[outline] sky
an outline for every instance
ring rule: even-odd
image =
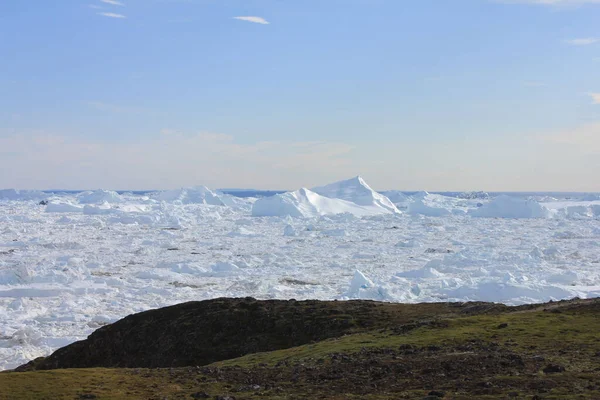
[[[360,175],[375,189],[421,190],[554,191],[600,192],[600,0],[58,0],[0,1],[0,188],[37,189],[104,189],[127,190],[162,189],[201,185],[217,188],[293,189],[316,186]]]

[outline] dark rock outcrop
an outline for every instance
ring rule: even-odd
[[[427,304],[409,305],[380,303],[367,301],[331,302],[313,301],[260,301],[250,298],[240,299],[217,299],[199,302],[191,302],[132,315],[97,330],[85,340],[74,343],[58,350],[48,357],[37,359],[18,368],[17,371],[71,368],[112,367],[141,368],[199,366],[222,360],[230,359],[253,353],[288,348],[373,328],[398,326],[400,330],[403,325],[424,317],[430,320],[442,315],[457,314],[473,305],[465,304]],[[492,304],[486,310],[495,309]]]

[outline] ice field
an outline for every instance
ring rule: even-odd
[[[264,198],[240,198],[201,187],[144,194],[119,194],[108,191],[55,194],[32,191],[0,190],[0,369],[11,368],[86,336],[97,328],[135,312],[188,301],[222,297],[250,296],[261,299],[368,299],[396,302],[489,301],[517,304],[600,295],[600,197],[592,194],[573,198],[489,196],[484,193],[468,193],[450,197],[423,192],[409,195],[398,192],[376,193],[359,177],[319,188],[305,189]]]

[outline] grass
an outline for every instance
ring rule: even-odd
[[[586,357],[593,359],[600,350],[600,316],[593,313],[559,313],[538,311],[534,312],[508,313],[499,315],[466,317],[444,320],[443,328],[438,325],[420,327],[405,334],[396,334],[390,330],[356,334],[323,341],[319,343],[270,352],[254,354],[231,360],[215,363],[218,366],[241,366],[248,367],[266,363],[272,365],[284,361],[293,362],[311,358],[323,357],[336,353],[355,353],[365,348],[390,348],[406,345],[421,347],[432,346],[457,346],[470,342],[480,341],[494,343],[511,348],[519,348],[520,353],[535,355],[541,352],[551,356],[551,361],[573,364],[577,368],[585,369]],[[507,324],[506,328],[498,328],[503,324]]]
[[[252,354],[202,367],[188,367],[172,369],[76,369],[11,373],[0,373],[0,399],[192,399],[194,393],[205,393],[211,398],[218,396],[233,396],[237,399],[310,399],[319,398],[342,399],[423,399],[433,390],[444,392],[447,399],[499,399],[510,398],[533,399],[600,399],[600,302],[576,302],[535,308],[511,310],[492,315],[449,316],[406,327],[394,325],[286,349]],[[565,367],[565,372],[544,374],[543,370],[549,363]]]
[[[70,399],[105,399],[109,400],[132,399],[162,399],[174,396],[189,398],[191,394],[195,393],[202,389],[215,393],[223,393],[223,388],[218,384],[202,384],[191,378],[183,379],[180,373],[174,374],[167,370],[121,369],[111,369],[98,368],[94,369],[74,369],[0,374],[0,399],[4,400],[21,399],[50,399],[55,400]]]

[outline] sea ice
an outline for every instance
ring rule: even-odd
[[[388,198],[374,192],[360,177],[311,190],[305,189],[268,198],[240,199],[202,187],[139,195],[130,193],[118,194],[109,191],[51,194],[10,190],[0,193],[0,369],[11,368],[85,337],[98,327],[139,311],[185,302],[227,296],[250,296],[262,299],[366,299],[397,302],[488,301],[518,304],[570,298],[600,296],[600,202],[589,196],[579,199],[542,195],[535,200],[477,195],[450,196],[423,192],[412,195],[389,194],[407,212],[402,215]],[[47,206],[37,204],[47,198]]]
[[[472,210],[468,213],[475,217],[500,218],[549,218],[551,214],[550,210],[534,200],[528,200],[502,195],[496,198],[489,203],[484,205],[478,209]]]

